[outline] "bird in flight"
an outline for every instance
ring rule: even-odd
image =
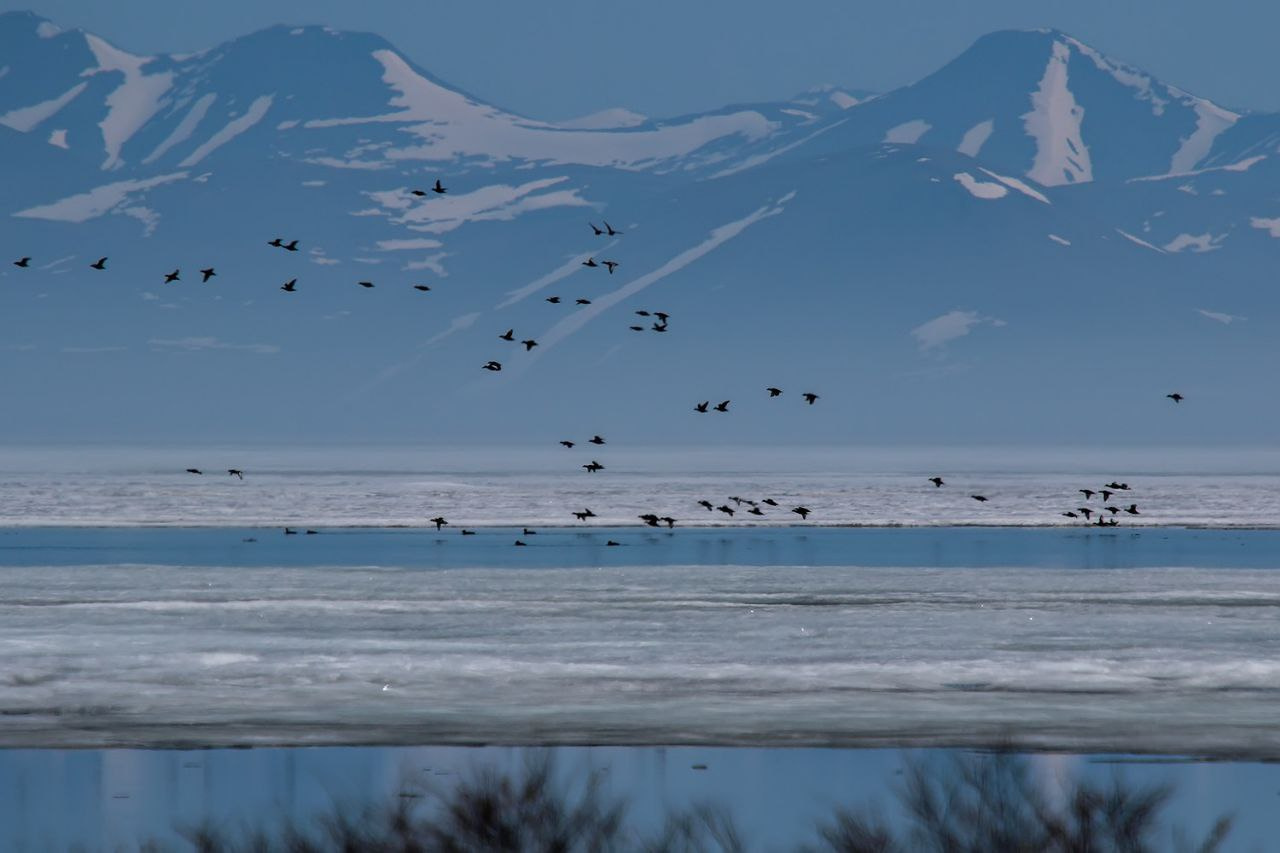
[[[447,193],[447,189],[442,184],[440,179],[437,179],[433,187],[431,188],[434,193],[439,194],[443,194]]]
[[[660,323],[654,323],[651,328],[654,332],[666,332],[668,328],[666,322]]]
[[[581,466],[590,473],[593,473],[600,470],[603,470],[605,466],[602,465],[593,459],[590,463]]]
[[[1132,504],[1123,511],[1132,515],[1139,515],[1140,513],[1137,508],[1136,504]]]
[[[245,479],[244,478],[243,471],[239,469],[233,469],[227,469],[228,476],[234,476],[241,480]]]
[[[725,503],[715,508],[718,510],[732,517],[736,511]]]
[[[481,368],[495,372],[501,371],[502,367],[501,363],[496,361],[491,360],[481,367]]]
[[[764,512],[760,510],[758,506],[752,506],[747,512],[754,515],[759,516],[763,516]]]
[[[92,268],[98,270],[104,270],[108,258],[104,256],[98,259],[98,260],[89,266]]]
[[[13,262],[14,267],[15,266],[23,268],[29,267],[31,259],[29,256],[25,256]]]
[[[632,325],[628,327],[633,331],[641,332],[644,331],[644,327],[639,325]]]
[[[1061,514],[1065,517],[1074,518],[1080,517],[1074,512],[1068,511]]]
[[[607,221],[604,221],[606,232],[608,236],[615,236],[619,235],[623,233],[614,229]]]
[[[499,334],[499,338],[510,342],[514,341],[514,329],[509,329],[504,333],[500,335]]]
[[[700,413],[707,413],[708,411],[709,401],[704,401],[695,405],[694,410]]]
[[[606,232],[598,227],[594,223],[588,222],[589,225],[593,231],[595,236],[600,236],[605,234]]]
[[[1090,489],[1079,489],[1078,491],[1084,495],[1087,500],[1091,499],[1096,492]]]
[[[940,477],[937,476],[929,478],[929,482],[932,482],[936,487],[940,487],[944,484],[944,480]]]
[[[438,516],[429,520],[430,522],[435,524],[438,532],[442,527],[449,523],[443,517]]]
[[[984,496],[980,495],[971,495],[971,498],[979,502],[987,502],[988,498]]]
[[[538,345],[537,341],[533,339],[528,339],[520,342],[525,346],[527,352],[531,350]]]
[[[200,469],[192,468],[187,468],[185,472],[198,475],[202,475],[204,473]]]
[[[414,289],[423,292],[427,292],[431,290],[430,286],[421,284],[412,285]]]
[[[774,507],[778,506],[777,502],[773,499],[769,498],[764,498],[761,502]]]
[[[730,400],[725,400],[718,404],[714,407],[715,411],[725,413],[727,413]]]
[[[426,191],[419,189],[414,189],[410,191],[410,194],[417,197],[422,197],[427,195]]]
[[[1087,522],[1094,511],[1088,507],[1078,507],[1076,511],[1080,512],[1085,518]]]
[[[766,389],[769,393],[770,398],[778,397],[783,393],[781,389],[774,387],[769,387]]]
[[[202,277],[202,283],[204,283],[216,275],[215,269],[212,267],[200,270]]]
[[[584,521],[588,518],[595,517],[595,513],[588,508],[584,508],[584,510],[580,512],[573,512],[572,514],[580,521]]]
[[[558,443],[565,447],[571,449],[575,446],[575,442],[568,440],[562,440]]]
[[[591,299],[581,298],[576,299],[576,304],[581,305],[591,305]]]
[[[610,260],[603,261],[603,265],[607,268],[609,273],[612,274],[615,268],[620,265],[619,262]]]
[[[607,442],[604,438],[598,435],[593,435],[593,437],[587,441],[590,443],[598,445],[603,445]]]
[[[552,304],[558,304],[562,301],[559,296],[546,297],[545,301]]]
[[[1185,398],[1180,393],[1175,392],[1170,394],[1166,395],[1167,398],[1172,399],[1175,403],[1179,403]]]
[[[812,512],[809,508],[803,506],[799,506],[792,509],[791,512],[799,515],[803,520],[807,520],[807,516]]]
[[[283,238],[277,237],[267,243],[268,245],[279,248],[283,248],[284,244],[283,242]]]
[[[296,283],[297,279],[291,279],[283,284],[280,289],[287,292],[296,292]]]
[[[371,289],[375,286],[373,282],[367,281],[358,281],[357,283],[358,285],[367,289]]]
[[[646,310],[636,310],[634,313],[639,316],[647,317],[650,316],[650,312]]]
[[[170,283],[179,280],[180,269],[176,269],[170,273],[166,274],[164,279],[165,283]]]
[[[816,393],[806,392],[801,394],[808,404],[813,405],[819,397]]]
[[[593,257],[589,257],[586,261],[582,262],[583,266],[594,268],[600,265],[596,262],[595,262]]]
[[[711,502],[704,499],[697,501],[698,504],[704,507],[709,511],[713,511],[714,508]]]
[[[1102,500],[1104,503],[1109,500],[1113,493],[1110,489],[1103,489],[1100,493],[1102,497]]]

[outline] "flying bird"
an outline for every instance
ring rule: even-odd
[[[98,260],[89,266],[92,268],[98,270],[104,270],[108,258],[104,256],[98,259]]]
[[[1139,515],[1140,513],[1137,508],[1136,504],[1131,504],[1130,506],[1124,509],[1125,512],[1132,515]]]
[[[663,323],[654,323],[651,327],[653,331],[658,332],[666,332],[668,327],[664,321]]]
[[[761,502],[774,507],[778,506],[777,502],[770,498],[764,498]]]
[[[581,305],[588,305],[592,304],[590,299],[581,298],[576,299],[576,304]]]
[[[593,473],[600,470],[603,470],[605,467],[593,459],[590,463],[582,465],[583,468],[590,473]]]
[[[1094,511],[1088,507],[1080,507],[1076,509],[1085,517],[1086,521],[1090,518]]]
[[[443,194],[447,193],[447,189],[442,184],[440,179],[437,179],[433,187],[431,188],[434,193],[439,194]]]
[[[532,339],[528,339],[520,342],[526,347],[526,352],[531,351],[534,347],[538,346],[537,341]]]
[[[715,411],[725,413],[727,413],[730,400],[725,400],[720,403],[714,407]]]
[[[285,250],[292,252],[298,251],[298,241],[299,240],[295,239],[282,246]]]
[[[715,508],[718,510],[732,517],[735,511],[734,509],[726,505],[723,504]]]
[[[929,482],[932,482],[936,487],[940,487],[945,484],[943,478],[937,476],[929,478]]]
[[[559,304],[561,300],[559,296],[546,297],[545,301],[552,304]]]
[[[766,389],[769,393],[770,398],[778,397],[783,393],[781,389],[774,387],[769,387]]]
[[[423,292],[427,292],[431,290],[430,286],[421,284],[412,285],[414,289]]]
[[[410,191],[411,195],[418,197],[423,197],[427,195],[426,191],[419,189],[414,189]]]
[[[636,310],[634,313],[639,316],[647,317],[650,316],[650,312],[646,310]]]
[[[596,262],[595,262],[593,257],[589,257],[586,261],[582,262],[583,266],[594,268],[600,265]]]
[[[438,532],[442,527],[449,523],[443,517],[439,516],[428,520],[435,525]]]
[[[495,372],[501,371],[502,367],[501,363],[496,361],[491,360],[481,367],[484,369]]]
[[[283,238],[277,237],[267,243],[268,245],[279,248],[283,248]]]
[[[808,404],[813,405],[819,397],[816,393],[806,392],[801,394]]]
[[[280,289],[287,292],[296,292],[296,283],[297,279],[295,278],[286,282],[282,285]]]
[[[588,222],[589,225],[593,231],[595,236],[600,236],[605,234],[606,232],[598,227],[594,223]]]
[[[514,329],[509,329],[504,333],[500,335],[499,334],[499,338],[510,342],[514,340]]]
[[[614,229],[607,221],[604,221],[606,232],[608,236],[615,236],[619,235],[623,233]]]
[[[358,281],[357,283],[358,285],[367,289],[370,289],[375,287],[374,283],[367,281]]]
[[[807,516],[812,512],[809,508],[803,506],[799,506],[792,509],[791,512],[799,515],[803,520],[807,520]]]
[[[748,513],[758,516],[763,516],[764,513],[756,506],[752,506],[748,511]]]
[[[202,475],[204,473],[200,469],[194,468],[187,468],[185,472],[198,475]]]
[[[696,502],[700,505],[703,506],[709,511],[713,511],[714,508],[711,502],[706,500],[700,500]]]
[[[595,513],[588,508],[584,508],[584,510],[580,512],[573,512],[572,514],[580,521],[584,521],[588,518],[595,517]]]
[[[180,269],[175,269],[172,273],[166,274],[164,279],[165,283],[170,283],[179,280]]]
[[[612,274],[615,268],[620,265],[619,262],[610,260],[603,261],[603,265],[607,268],[609,273]]]
[[[988,498],[982,495],[971,495],[971,498],[979,502],[987,502]]]
[[[228,476],[234,476],[241,480],[245,479],[244,478],[243,471],[239,469],[233,469],[227,469]]]
[[[665,325],[670,315],[665,312],[657,311],[653,312],[653,316],[655,316]]]
[[[212,267],[200,270],[202,277],[202,283],[204,283],[216,275],[215,269]]]
[[[639,332],[643,332],[645,330],[643,326],[637,325],[629,325],[630,330]]]
[[[1094,494],[1096,494],[1095,490],[1085,489],[1079,489],[1078,491],[1084,495],[1087,500],[1091,499]]]
[[[694,408],[696,412],[703,413],[707,413],[708,411],[709,401],[703,401],[702,403],[696,404]]]
[[[24,268],[29,267],[31,259],[29,256],[25,256],[13,262],[14,267],[15,266]]]
[[[1102,501],[1105,503],[1109,500],[1113,493],[1112,491],[1107,489],[1103,489],[1100,493],[1102,497]]]
[[[575,446],[575,442],[568,440],[562,440],[558,443],[565,447],[571,449]]]
[[[1061,514],[1065,517],[1074,518],[1080,517],[1074,512],[1066,511]]]
[[[1175,403],[1179,403],[1185,398],[1180,393],[1175,392],[1170,394],[1166,395],[1167,398],[1172,399]]]
[[[602,445],[606,443],[605,439],[598,435],[593,435],[593,437],[587,441],[590,443],[598,445]]]

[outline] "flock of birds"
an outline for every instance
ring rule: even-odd
[[[1113,481],[1098,489],[1080,488],[1086,504],[1061,513],[1065,518],[1080,519],[1093,526],[1117,526],[1119,514],[1141,515],[1135,502],[1124,508],[1109,503],[1114,495],[1131,490],[1128,484]],[[759,500],[730,496],[725,502],[717,504],[709,499],[696,502],[708,512],[719,512],[731,518],[737,513],[759,517],[766,515],[762,506],[778,509],[779,503],[770,497]],[[661,333],[668,331],[670,315],[666,311],[640,310],[633,312],[636,316],[650,320],[651,325],[634,324],[629,327],[633,332],[651,331]],[[648,526],[674,528],[678,520],[671,516],[646,513],[637,517]],[[532,337],[517,340],[514,327],[496,336],[501,340],[521,345],[527,354],[540,344]],[[712,406],[710,399],[699,402],[692,407],[696,413],[728,413],[731,401],[726,399]],[[591,254],[581,265],[588,268],[605,268],[611,276],[622,263],[612,259],[597,260]],[[299,240],[276,236],[266,245],[288,252],[299,252]],[[414,189],[409,193],[416,197],[447,194],[448,188],[438,178],[428,190]],[[602,219],[604,227],[588,222],[594,236],[618,237],[624,234]],[[606,466],[593,458],[579,467],[592,474],[606,470]],[[590,508],[571,513],[579,523],[598,517]],[[492,358],[480,367],[495,374],[504,368],[501,361]],[[813,510],[799,504],[789,510],[805,522]],[[181,267],[164,274],[164,284],[181,282]],[[202,284],[208,282],[217,275],[216,269],[211,266],[199,270]],[[813,406],[821,396],[807,390],[799,395],[808,405]],[[775,385],[764,388],[770,400],[781,397],[785,392]],[[88,266],[102,272],[107,268],[108,256],[102,256]],[[281,285],[280,290],[291,293],[297,291],[297,278],[292,278]],[[33,259],[29,255],[13,261],[14,267],[29,268]],[[439,531],[449,523],[442,515],[428,520]],[[585,441],[589,444],[603,446],[607,441],[598,434]],[[242,469],[228,468],[226,473],[243,481],[244,473]],[[1186,399],[1182,394],[1176,392],[1165,395],[1176,404]],[[928,479],[938,489],[945,485],[944,478],[937,476]],[[565,438],[558,443],[571,450],[579,443]],[[356,285],[366,289],[375,288],[373,281],[361,280]],[[557,294],[545,298],[546,303],[559,304],[563,301]],[[988,502],[988,496],[972,493],[971,498],[980,503]],[[412,288],[423,293],[431,290],[430,285],[414,284]],[[583,306],[592,304],[588,297],[575,298],[575,304]],[[1101,498],[1101,507],[1095,508],[1087,504],[1096,495]],[[185,470],[191,475],[204,475],[201,469],[193,467]],[[284,534],[295,535],[298,531],[286,526]],[[460,535],[475,535],[475,531],[463,528]],[[537,532],[523,528],[525,538]],[[522,538],[513,543],[518,546],[528,545]],[[611,539],[605,544],[615,546],[621,544]],[[316,530],[306,529],[305,534],[315,534]]]

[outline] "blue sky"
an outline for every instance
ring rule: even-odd
[[[1280,93],[1272,83],[1280,74],[1274,34],[1280,30],[1280,5],[1247,0],[1145,0],[898,0],[872,3],[855,0],[651,0],[619,4],[600,0],[416,0],[275,0],[221,0],[217,3],[164,0],[0,0],[0,10],[31,9],[66,26],[82,26],[133,52],[192,51],[273,23],[316,23],[380,33],[432,73],[487,100],[538,118],[562,119],[618,105],[653,115],[676,115],[749,99],[781,98],[822,83],[882,91],[911,82],[949,60],[981,34],[996,29],[1047,26],[1062,29],[1169,82],[1228,106],[1280,110]]]

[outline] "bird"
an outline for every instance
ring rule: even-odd
[[[296,292],[296,283],[297,279],[295,278],[286,282],[282,285],[280,289],[287,292]]]
[[[774,507],[778,506],[778,502],[773,499],[769,498],[764,498],[761,502]]]
[[[731,401],[726,399],[714,407],[715,411],[725,413],[728,411],[728,407]]]
[[[595,236],[600,236],[605,234],[606,232],[598,227],[594,223],[588,222],[589,225],[593,231]]]
[[[700,505],[703,506],[709,511],[713,511],[714,508],[711,502],[706,500],[700,500],[696,502]]]
[[[588,518],[594,516],[594,513],[587,509],[581,512],[573,512],[572,514],[580,521],[584,521]]]
[[[634,313],[639,316],[647,317],[650,316],[650,312],[646,310],[636,310]]]
[[[709,401],[704,401],[695,405],[694,410],[701,413],[707,413],[708,411]]]
[[[603,261],[603,265],[607,268],[609,273],[612,274],[615,268],[621,264],[616,261],[608,260]]]
[[[583,266],[594,268],[600,265],[596,262],[595,262],[593,257],[589,257],[586,261],[582,262]]]
[[[1091,499],[1096,492],[1094,490],[1086,489],[1079,489],[1078,491],[1084,495],[1086,500]]]
[[[537,531],[530,529],[526,527],[522,529],[522,535],[528,536],[537,534]]]
[[[558,443],[565,447],[571,449],[575,446],[575,442],[568,440],[562,440]]]
[[[614,229],[607,221],[604,221],[606,232],[608,236],[615,236],[619,235],[623,233]]]
[[[778,397],[783,393],[782,389],[774,387],[769,387],[765,389],[768,391],[770,398]]]
[[[587,441],[590,443],[598,445],[603,445],[607,442],[604,438],[599,435],[593,435],[593,437]]]
[[[414,289],[423,292],[427,292],[431,290],[430,286],[421,284],[412,285]]]
[[[500,339],[505,340],[510,342],[514,340],[514,330],[509,328],[506,332],[498,336]]]
[[[718,510],[732,517],[735,511],[734,509],[723,504],[715,508]]]
[[[317,535],[317,531],[313,529],[309,529],[305,530],[305,535]]]
[[[525,346],[526,352],[531,351],[534,347],[538,346],[537,340],[531,339],[527,339],[520,342]]]
[[[592,304],[590,299],[581,298],[576,299],[576,304],[581,305],[588,305]]]
[[[174,281],[180,280],[179,277],[180,269],[176,268],[173,272],[166,274],[164,279],[165,283],[170,283]]]
[[[620,543],[616,541],[609,539],[605,544],[610,547],[616,547],[620,546]]]
[[[559,304],[561,300],[559,296],[546,297],[545,301],[552,304]]]
[[[643,332],[645,330],[643,326],[637,325],[629,325],[630,330],[639,332]]]
[[[593,460],[589,463],[581,466],[590,473],[593,473],[600,470],[602,470],[606,467],[594,460]]]
[[[1132,515],[1139,515],[1140,513],[1137,508],[1135,504],[1131,504],[1130,506],[1124,509],[1125,512]]]
[[[660,519],[655,515],[657,514],[648,513],[637,516],[649,526],[657,527]]]
[[[235,476],[241,480],[245,479],[244,478],[243,471],[239,469],[231,469],[227,469],[228,476]]]
[[[653,316],[657,317],[661,323],[662,322],[665,325],[670,316],[665,312],[657,311],[653,312]]]
[[[1074,512],[1066,511],[1061,514],[1065,517],[1074,518],[1080,517]]]
[[[652,327],[651,327],[653,331],[658,332],[667,332],[667,323],[654,323]]]
[[[1088,507],[1078,507],[1077,511],[1085,517],[1086,521],[1090,518],[1094,511]]]
[[[1104,503],[1109,500],[1113,493],[1113,492],[1107,489],[1103,489],[1100,493]]]
[[[927,481],[934,483],[935,487],[940,487],[944,484],[944,480],[940,477],[936,476],[931,478]]]
[[[1175,403],[1179,403],[1185,398],[1180,393],[1175,392],[1170,394],[1166,395],[1167,398],[1172,399]]]
[[[367,281],[358,281],[357,284],[362,287],[369,289],[375,287],[374,283]]]
[[[763,512],[757,507],[753,507],[747,511],[748,513],[753,515],[762,516]]]
[[[294,252],[298,251],[298,241],[299,240],[295,239],[284,245],[281,247],[287,251]]]
[[[267,243],[268,245],[279,248],[283,248],[283,238],[277,237]]]
[[[497,372],[502,370],[502,366],[500,362],[491,360],[481,367],[492,372]]]
[[[423,197],[427,195],[426,191],[419,189],[414,189],[410,191],[411,195],[418,197]]]
[[[791,510],[791,512],[799,515],[803,520],[807,520],[807,516],[812,512],[809,508],[802,506],[797,506]]]
[[[1113,516],[1117,514],[1121,511],[1120,508],[1113,506],[1106,506],[1105,509],[1110,512]]]
[[[476,535],[475,531],[464,529],[459,532],[464,536],[471,535]]]
[[[29,256],[25,256],[13,262],[14,267],[15,266],[24,268],[29,267],[31,259]]]
[[[105,256],[100,258],[94,263],[90,264],[90,267],[97,270],[104,270],[106,262],[109,259]]]
[[[431,188],[434,193],[439,194],[443,194],[447,193],[447,189],[442,184],[440,179],[437,179],[433,187]]]
[[[204,474],[202,470],[195,468],[187,468],[185,472],[198,475]]]
[[[435,525],[438,532],[444,525],[448,524],[447,520],[440,516],[438,516],[428,520]]]
[[[801,394],[808,404],[813,405],[819,397],[816,393],[806,392]]]
[[[200,270],[202,277],[202,283],[204,283],[216,275],[215,269],[212,267]]]
[[[673,529],[676,520],[672,517],[667,516],[659,517],[659,520],[665,523],[669,529]]]
[[[982,495],[971,495],[971,498],[979,502],[987,502],[988,498]]]
[[[524,542],[520,540],[515,540],[514,545],[515,546],[527,546],[527,543]]]
[[[288,527],[284,527],[284,535],[296,535],[296,531]]]

